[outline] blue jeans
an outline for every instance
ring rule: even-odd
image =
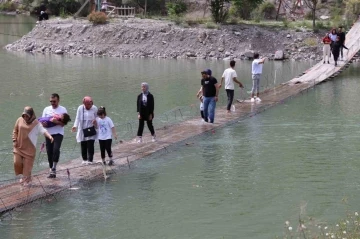
[[[204,105],[204,119],[207,123],[209,119],[210,121],[210,123],[214,123],[215,111],[216,104],[215,97],[204,97],[203,101]]]

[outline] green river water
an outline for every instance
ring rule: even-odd
[[[241,238],[272,238],[282,235],[285,221],[289,220],[295,227],[300,212],[306,207],[306,214],[321,221],[333,223],[345,214],[346,210],[357,210],[360,196],[359,179],[359,126],[358,122],[360,111],[358,107],[360,84],[358,80],[360,65],[354,64],[337,78],[255,116],[217,130],[213,133],[197,136],[189,146],[179,145],[167,154],[157,154],[135,162],[130,170],[122,170],[105,183],[101,181],[83,186],[80,190],[50,202],[25,206],[13,213],[13,219],[6,218],[0,221],[0,238],[126,238],[130,239]],[[160,116],[178,106],[198,105],[195,95],[200,85],[200,70],[210,67],[218,79],[229,62],[216,61],[96,58],[17,53],[0,50],[1,77],[0,100],[1,115],[0,138],[0,179],[13,178],[11,150],[11,133],[13,125],[25,105],[32,105],[39,116],[48,103],[48,95],[54,91],[60,94],[62,103],[74,118],[76,109],[84,95],[92,95],[97,106],[106,105],[110,116],[116,124],[136,120],[135,101],[142,81],[148,82],[156,100],[156,114]],[[313,63],[290,62],[270,62],[265,65],[262,89],[268,88],[285,81],[309,68]],[[15,35],[24,34],[30,30],[33,24],[18,24],[34,20],[24,17],[1,17],[0,32]],[[70,133],[71,123],[67,126],[61,161],[80,156],[79,147],[74,150],[75,136]],[[240,79],[250,88],[250,62],[238,62],[236,69]],[[3,46],[19,38],[0,34],[0,45]],[[34,168],[35,172],[47,167],[44,157],[39,157]],[[218,106],[225,106],[225,93],[221,92],[222,96]],[[347,205],[342,201],[347,198]]]

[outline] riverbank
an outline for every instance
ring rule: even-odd
[[[245,24],[214,26],[181,27],[170,21],[133,18],[125,20],[115,19],[104,25],[94,25],[85,20],[63,19],[58,18],[38,23],[31,32],[15,42],[6,46],[7,51],[22,51],[46,54],[64,54],[89,56],[129,57],[168,58],[223,59],[251,59],[255,51],[271,59],[320,60],[322,55],[321,33],[317,34],[307,31],[298,31],[287,29],[254,26]]]

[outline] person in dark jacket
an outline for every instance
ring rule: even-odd
[[[142,93],[138,95],[137,100],[137,108],[139,123],[138,131],[137,136],[138,136],[137,143],[142,143],[142,137],[144,126],[144,121],[148,122],[147,123],[148,128],[151,133],[152,137],[152,142],[156,142],[156,137],[152,121],[154,117],[154,99],[153,95],[149,92],[149,87],[148,83],[144,82],[141,86]]]
[[[348,50],[348,48],[341,43],[340,38],[341,37],[337,36],[336,40],[333,44],[332,49],[332,53],[334,58],[335,64],[335,66],[337,66],[337,62],[339,57],[340,51],[340,50],[342,47]]]
[[[338,30],[338,34],[340,41],[340,42],[343,46],[345,44],[346,36],[345,32],[343,32],[343,28],[341,25]],[[343,47],[340,47],[340,50],[341,60],[343,60]]]
[[[49,18],[48,14],[44,11],[41,11],[41,12],[38,18],[39,21],[46,20],[50,19]]]

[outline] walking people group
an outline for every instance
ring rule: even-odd
[[[343,50],[344,48],[348,50],[348,49],[345,45],[346,35],[344,31],[343,32],[343,27],[340,26],[337,31],[335,28],[330,31],[332,32],[326,34],[322,41],[324,45],[323,48],[323,61],[324,65],[326,62],[330,65],[330,61],[329,60],[332,52],[335,64],[336,67],[339,59],[339,56],[341,56],[341,60],[343,60]]]
[[[48,176],[51,179],[56,178],[56,171],[60,156],[60,150],[64,136],[64,126],[71,120],[66,108],[60,105],[60,96],[54,92],[50,97],[50,106],[44,108],[42,116],[37,119],[33,108],[29,106],[25,107],[21,117],[17,119],[12,133],[14,164],[15,176],[21,175],[20,182],[23,186],[27,186],[31,185],[31,174],[36,153],[37,138],[39,134],[43,134],[46,139],[46,148],[50,172]],[[112,149],[112,139],[118,140],[114,124],[110,117],[107,116],[106,108],[102,106],[98,108],[94,105],[93,100],[90,96],[84,96],[82,103],[77,109],[75,120],[71,131],[76,133],[76,140],[81,146],[82,165],[93,164],[94,156],[94,145],[96,140],[99,141],[101,161],[100,162],[104,165],[108,164],[110,166],[114,165]],[[137,98],[137,108],[139,124],[137,143],[142,143],[142,137],[145,120],[151,133],[153,143],[157,140],[152,122],[154,115],[154,97],[149,91],[149,85],[145,82],[141,84],[141,93]],[[107,152],[109,161],[104,160]]]
[[[237,74],[234,68],[236,63],[233,59],[230,62],[230,67],[225,70],[222,75],[220,85],[217,81],[216,78],[212,76],[212,71],[208,69],[201,72],[202,77],[201,82],[201,87],[196,96],[201,100],[200,109],[201,116],[204,122],[214,123],[216,103],[218,100],[219,90],[223,84],[226,92],[227,98],[227,113],[231,113],[231,109],[234,98],[235,87],[235,83],[239,85],[240,88],[244,88],[244,86],[237,78]],[[262,73],[262,68],[266,58],[260,58],[260,54],[256,53],[254,55],[254,59],[252,63],[252,82],[253,84],[251,92],[251,98],[250,100],[252,103],[257,102],[262,102],[259,96],[260,92],[260,81]]]

